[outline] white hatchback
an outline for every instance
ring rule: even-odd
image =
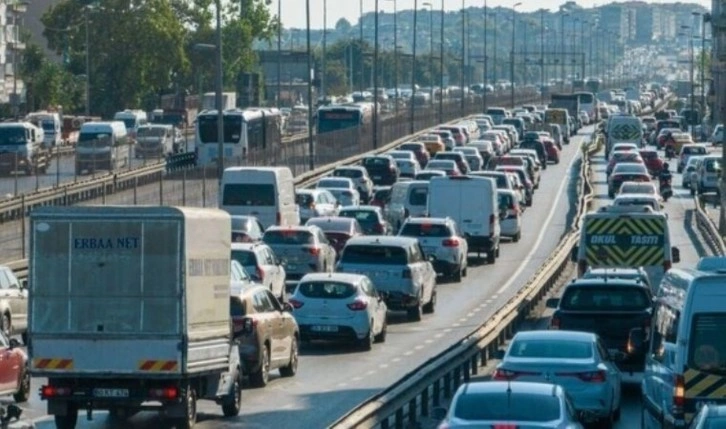
[[[352,341],[365,350],[370,350],[373,342],[385,342],[387,328],[387,307],[382,297],[375,288],[372,282],[365,275],[338,273],[317,273],[306,275],[301,279],[289,301],[295,310],[293,314],[298,324],[302,341],[321,340]]]
[[[452,219],[445,218],[412,217],[407,219],[401,228],[398,235],[415,238],[419,241],[422,249],[427,257],[434,257],[432,264],[437,273],[451,278],[458,283],[468,274],[468,244],[465,238],[460,233],[456,224]]]

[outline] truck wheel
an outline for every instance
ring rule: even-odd
[[[57,429],[75,429],[77,423],[78,413],[77,408],[71,405],[67,405],[66,415],[63,416],[59,415],[54,415],[55,424]]]
[[[195,390],[191,386],[187,386],[185,396],[183,400],[184,402],[182,405],[184,409],[186,417],[175,419],[174,426],[178,429],[191,429],[195,425],[197,418],[197,399]]]
[[[298,345],[298,341],[296,337],[293,337],[291,345],[291,349],[290,358],[288,365],[284,366],[279,369],[280,375],[283,377],[291,377],[295,375],[297,371],[299,355]]]
[[[268,349],[266,345],[263,345],[261,352],[260,363],[259,367],[256,372],[252,373],[250,376],[252,384],[256,387],[262,387],[266,386],[269,380],[269,375],[270,361]]]
[[[31,382],[31,378],[30,373],[26,368],[22,373],[19,381],[18,388],[16,392],[13,396],[14,401],[20,403],[25,402],[29,399]]]
[[[223,413],[225,417],[233,417],[238,415],[241,409],[242,393],[241,372],[241,368],[234,382],[233,390],[224,400],[222,407]]]

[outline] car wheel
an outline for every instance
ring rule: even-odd
[[[409,308],[407,311],[407,317],[409,321],[420,321],[422,318],[422,309],[420,301],[417,306],[413,308]]]
[[[386,339],[387,331],[387,319],[388,318],[384,317],[383,325],[379,334],[375,336],[375,342],[382,343],[384,343]]]
[[[373,348],[374,336],[372,332],[373,326],[373,321],[371,321],[369,326],[369,330],[364,338],[358,340],[358,346],[361,350],[365,351],[369,351]]]
[[[295,375],[297,371],[298,364],[299,358],[299,353],[298,342],[297,337],[293,337],[291,345],[291,350],[290,359],[288,365],[280,368],[280,375],[283,377],[291,377]]]
[[[28,341],[28,335],[27,331],[21,334],[21,339],[23,343],[23,344],[27,346],[29,344]]]
[[[615,411],[614,410],[613,417],[614,421],[616,421],[616,422],[621,420],[621,405],[620,403]]]
[[[521,231],[518,231],[513,237],[513,242],[519,242],[519,241],[521,238]]]
[[[269,381],[269,375],[270,363],[269,352],[267,346],[263,345],[261,352],[259,368],[253,373],[250,376],[252,384],[256,387],[263,387],[267,385]]]
[[[2,316],[0,328],[5,334],[8,338],[12,336],[12,324],[10,316],[7,312]]]
[[[694,189],[692,187],[690,190],[690,194],[691,196],[695,196],[696,193]]]
[[[235,379],[233,388],[233,392],[227,395],[222,404],[222,409],[224,417],[233,417],[238,415],[241,409],[242,401],[242,394],[241,369],[240,371]]]
[[[423,312],[429,314],[434,313],[437,299],[437,293],[435,289],[432,292],[431,300],[426,304],[423,307]]]
[[[464,267],[462,270],[462,275],[463,277],[467,277],[468,275],[468,266],[469,265],[465,266]],[[462,262],[463,265],[466,262]]]
[[[30,373],[27,368],[22,371],[18,385],[18,389],[13,396],[14,401],[20,403],[25,402],[29,399],[31,383],[31,377]]]
[[[461,282],[462,280],[463,275],[462,274],[462,269],[460,265],[453,274],[452,272],[452,278],[454,282]]]

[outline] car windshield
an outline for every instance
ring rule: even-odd
[[[556,339],[518,339],[513,342],[507,353],[507,357],[524,358],[543,358],[556,359],[560,358],[583,359],[588,359],[593,357],[593,347],[591,343],[583,341],[564,340]]]
[[[432,161],[427,164],[427,168],[429,169],[433,169],[450,170],[455,168],[455,164],[453,161],[441,160],[435,160],[437,161]]]
[[[564,295],[561,300],[560,307],[565,310],[584,311],[639,311],[644,310],[651,306],[651,301],[648,295],[642,287],[632,287],[620,285],[614,285],[612,286],[596,286],[568,287],[565,291]]]
[[[411,222],[404,225],[399,235],[411,237],[450,237],[452,234],[448,227],[444,224],[416,223]]]
[[[250,222],[248,218],[232,216],[231,219],[231,229],[234,231],[248,231],[250,228]]]
[[[226,183],[223,189],[223,205],[228,206],[274,206],[276,199],[275,187],[271,184]]]
[[[507,179],[507,176],[503,174],[477,174],[477,176],[484,177],[493,178],[496,182],[498,190],[499,189],[509,189],[509,183]]]
[[[409,152],[390,152],[389,155],[395,159],[398,160],[406,160],[410,159],[411,153]]]
[[[341,205],[354,205],[355,201],[353,192],[351,190],[347,189],[335,188],[337,189],[328,189],[331,193]]]
[[[230,297],[230,315],[233,317],[243,317],[247,314],[246,307],[245,303],[237,297]]]
[[[378,201],[388,201],[390,198],[391,193],[391,189],[382,189],[380,190],[376,190],[374,193],[374,199]]]
[[[321,179],[318,183],[317,188],[349,188],[351,183],[347,180],[325,179]]]
[[[624,162],[637,162],[642,161],[640,154],[631,152],[617,152],[613,154],[613,163]]]
[[[712,158],[704,161],[705,167],[706,172],[710,172],[709,173],[721,171],[720,161],[717,159]]]
[[[648,194],[652,195],[656,194],[655,188],[652,184],[646,183],[626,183],[621,186],[620,193],[628,194]]]
[[[27,142],[26,136],[26,132],[25,128],[19,126],[17,127],[0,127],[0,145],[25,145]]]
[[[363,165],[366,167],[388,167],[390,164],[390,159],[386,158],[377,157],[373,157],[371,158],[367,158],[363,161]]]
[[[356,219],[360,224],[366,224],[375,223],[379,221],[377,213],[370,210],[342,210],[339,215],[343,217],[347,217]]]
[[[377,265],[407,265],[408,260],[407,257],[406,249],[402,247],[391,246],[371,245],[346,245],[341,258],[342,263],[370,264]]]
[[[295,200],[296,204],[300,206],[305,208],[310,207],[312,206],[314,202],[314,198],[312,194],[304,193],[297,193],[295,197]]]
[[[280,230],[270,230],[266,231],[263,237],[264,242],[270,245],[302,245],[315,244],[314,236],[308,231],[291,229],[282,229]]]
[[[454,418],[470,421],[509,421],[532,422],[546,422],[559,419],[561,414],[559,398],[550,394],[546,395],[540,395],[514,392],[509,395],[502,392],[486,393],[465,393],[457,397],[453,412]]]
[[[352,230],[350,220],[332,220],[324,218],[313,218],[306,223],[307,226],[313,225],[318,227],[325,232],[341,232],[348,233]]]
[[[650,160],[653,159],[657,159],[658,157],[658,153],[655,151],[641,151],[640,154],[640,156],[644,159]]]
[[[253,251],[243,250],[231,250],[231,258],[239,263],[243,266],[250,266],[257,265],[257,259],[255,254]]]
[[[363,172],[359,170],[355,169],[337,169],[333,171],[333,176],[351,178],[359,178],[363,176]]]
[[[721,375],[726,375],[726,313],[720,312],[695,314],[691,323],[691,331],[688,343],[688,367],[707,372],[717,373]]]
[[[136,135],[140,138],[147,137],[163,137],[166,132],[166,128],[156,127],[140,127]]]
[[[77,145],[80,147],[88,147],[92,148],[110,146],[112,141],[110,133],[105,133],[81,132],[79,135]]]
[[[618,164],[614,170],[614,174],[625,173],[641,173],[645,174],[646,172],[644,168],[641,164],[635,164],[629,163],[627,164]]]
[[[356,294],[357,290],[355,286],[347,283],[335,282],[304,282],[299,285],[297,292],[303,296],[308,298],[327,299],[344,299],[349,298]]]
[[[401,151],[402,150],[406,150],[415,152],[419,152],[423,151],[423,149],[421,145],[415,144],[404,144],[400,146]]]

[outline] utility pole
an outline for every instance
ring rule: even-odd
[[[466,62],[467,58],[466,29],[466,18],[465,1],[467,0],[462,0],[462,7],[461,11],[462,27],[461,39],[462,47],[461,56],[462,54],[461,63],[461,99],[460,104],[461,114],[462,118],[465,114],[465,100],[468,94],[465,92],[466,86]]]
[[[378,80],[378,69],[379,41],[379,9],[378,0],[375,0],[374,23],[374,54],[373,58],[374,80],[374,94],[373,129],[373,148],[378,149],[379,108]]]
[[[516,13],[516,7],[522,4],[519,2],[512,5],[512,41],[511,48],[510,79],[510,89],[511,107],[514,108],[515,106],[515,54]]]
[[[540,50],[540,84],[541,102],[544,103],[544,98],[545,78],[545,60],[544,56],[545,46],[545,37],[544,16],[545,8],[540,9],[540,29],[541,33]]]
[[[484,39],[483,68],[482,109],[482,113],[486,113],[487,109],[487,100],[488,90],[487,92],[488,85],[487,81],[488,75],[488,43],[487,45],[488,37],[488,11],[487,0],[484,0]]]
[[[282,0],[278,0],[278,17],[277,40],[277,88],[276,105],[278,109],[281,107],[281,72],[282,68],[281,65],[282,61],[281,57],[282,35],[282,23],[281,19],[282,7]]]
[[[498,27],[494,27],[493,44],[493,66],[492,70],[493,74],[492,77],[493,85],[496,85],[498,78],[498,65],[497,56],[498,46],[497,41]],[[496,13],[492,13],[492,17],[496,22]]]
[[[561,34],[560,33],[561,39],[561,51],[562,55],[561,60],[561,76],[563,90],[566,80],[566,72],[565,65],[566,61],[565,44],[565,17],[568,13],[561,12],[560,20],[561,20],[560,30]]]
[[[222,37],[221,4],[221,0],[216,0],[216,87],[216,91],[217,125],[218,152],[217,155],[217,169],[218,179],[221,184],[224,168],[224,124],[222,92],[223,88]]]
[[[399,65],[398,46],[397,15],[397,0],[393,0],[394,6],[394,75],[395,97],[395,114],[398,118],[399,110]]]
[[[323,24],[322,47],[322,68],[320,82],[321,96],[323,104],[325,104],[325,99],[327,95],[326,86],[326,75],[327,69],[326,65],[327,49],[327,0],[323,0]]]
[[[363,16],[364,11],[363,8],[363,0],[359,0],[360,12],[360,19],[359,28],[360,33],[359,36],[360,43],[359,52],[359,74],[360,72],[359,90],[362,96],[364,88],[365,73],[364,72],[364,64],[365,62],[363,54],[364,45]]]
[[[307,73],[308,123],[308,143],[309,169],[312,171],[315,167],[315,145],[313,131],[313,93],[312,89],[313,71],[312,59],[311,40],[310,17],[310,0],[306,0],[306,23],[307,65]]]
[[[445,19],[444,0],[441,0],[440,34],[440,74],[439,79],[440,77],[439,106],[439,110],[438,114],[439,118],[439,123],[443,123],[443,109],[444,87],[444,23]]]
[[[90,116],[90,70],[90,51],[89,24],[89,7],[91,6],[86,6],[84,16],[85,14],[85,66],[86,70],[85,89],[85,110],[86,116]],[[17,92],[14,88],[14,97],[18,98],[17,97]],[[14,68],[16,65],[14,57]]]
[[[414,101],[416,93],[416,58],[417,36],[417,20],[418,0],[414,0],[413,27],[412,59],[411,82],[412,92],[411,90],[410,105],[410,129],[409,127],[410,134],[414,134],[415,130],[415,105]]]

